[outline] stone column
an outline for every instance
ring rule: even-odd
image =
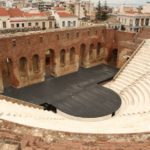
[[[147,25],[146,24],[146,18],[144,18],[144,21],[143,26]]]
[[[54,67],[52,75],[55,77],[59,76],[60,74],[60,58],[59,54],[56,54],[54,60],[54,66],[52,67]]]
[[[0,56],[0,93],[3,93],[4,91],[3,80],[2,73],[2,69],[1,65],[2,67],[1,62],[1,53]]]
[[[3,93],[4,91],[3,82],[2,75],[2,71],[0,66],[0,93]]]
[[[139,27],[141,27],[142,18],[139,18]]]
[[[83,67],[88,68],[90,66],[89,57],[89,47],[87,45],[88,49],[86,51],[86,55],[85,55]]]

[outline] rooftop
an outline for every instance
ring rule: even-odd
[[[76,16],[70,13],[63,11],[58,11],[57,14],[61,17],[76,17]]]
[[[38,16],[43,17],[47,15],[43,12],[33,13],[31,13],[25,12],[21,10],[18,8],[11,8],[7,10],[7,9],[0,7],[0,16],[4,16],[17,17],[33,17]]]

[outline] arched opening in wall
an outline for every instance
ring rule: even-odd
[[[64,67],[66,62],[66,52],[63,48],[60,52],[60,66]]]
[[[94,44],[92,44],[90,45],[89,54],[89,60],[92,61],[94,60]]]
[[[75,63],[75,48],[73,46],[70,50],[70,64],[71,64]]]
[[[45,60],[45,72],[46,76],[49,76],[52,72],[53,74],[54,68],[54,63],[55,57],[54,50],[52,49],[48,49],[47,51],[46,49]]]
[[[86,57],[85,59],[86,55],[86,45],[85,44],[81,44],[80,49],[79,62],[80,67],[82,67],[84,65],[85,61]]]
[[[101,52],[100,51],[101,47],[101,43],[99,42],[97,43],[96,56],[99,57]]]
[[[36,53],[34,56],[33,54],[32,60],[33,72],[35,73],[39,72],[39,68],[40,64],[39,57]]]
[[[2,72],[3,84],[4,88],[7,87],[9,87],[11,84],[11,82],[13,74],[13,63],[11,59],[10,58],[6,58],[2,63]]]
[[[119,49],[113,49],[110,56],[108,60],[108,63],[113,66],[116,66],[117,64],[118,50]]]
[[[27,59],[25,57],[21,57],[19,60],[19,71],[21,76],[26,76],[27,74]]]

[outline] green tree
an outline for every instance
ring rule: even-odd
[[[107,1],[105,0],[104,6],[103,7],[101,19],[104,21],[108,19],[108,10]]]
[[[96,20],[101,20],[102,14],[102,9],[100,0],[99,0],[96,10]]]
[[[104,10],[108,10],[107,1],[105,0],[104,6]]]

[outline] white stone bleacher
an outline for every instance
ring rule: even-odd
[[[146,132],[150,131],[150,72],[150,59],[144,59],[149,55],[150,51],[150,40],[145,40],[145,43],[143,44],[129,61],[127,65],[120,72],[114,80],[103,86],[110,88],[115,91],[120,95],[122,101],[122,105],[114,117],[105,120],[89,121],[74,120],[70,118],[66,118],[65,116],[61,116],[60,114],[56,114],[52,112],[42,110],[37,108],[33,108],[20,104],[9,102],[4,99],[0,101],[0,119],[2,119],[33,127],[48,129],[58,131],[62,131],[80,133],[133,133]],[[143,54],[146,50],[146,56]],[[145,56],[144,58],[140,56]],[[141,58],[141,60],[138,59]],[[149,49],[149,53],[148,52]]]
[[[121,116],[123,115],[127,115],[139,113],[145,113],[150,111],[150,80],[147,79],[150,79],[150,40],[145,40],[143,44],[139,49],[134,55],[131,60],[130,60],[122,71],[120,71],[116,78],[104,86],[109,88],[113,90],[119,94],[122,100],[122,104],[120,108],[117,112],[117,115]]]
[[[32,108],[27,106],[12,103],[5,100],[0,100],[0,119],[2,119],[21,124],[33,127],[38,128],[48,129],[56,131],[62,131],[78,133],[128,133],[145,132],[150,131],[150,127],[149,123],[150,113],[146,113],[133,115],[125,116],[117,116],[110,119],[105,120],[101,121],[95,121],[91,122],[76,120],[69,119],[59,115],[60,114],[55,114],[51,112],[46,111],[39,109]]]

